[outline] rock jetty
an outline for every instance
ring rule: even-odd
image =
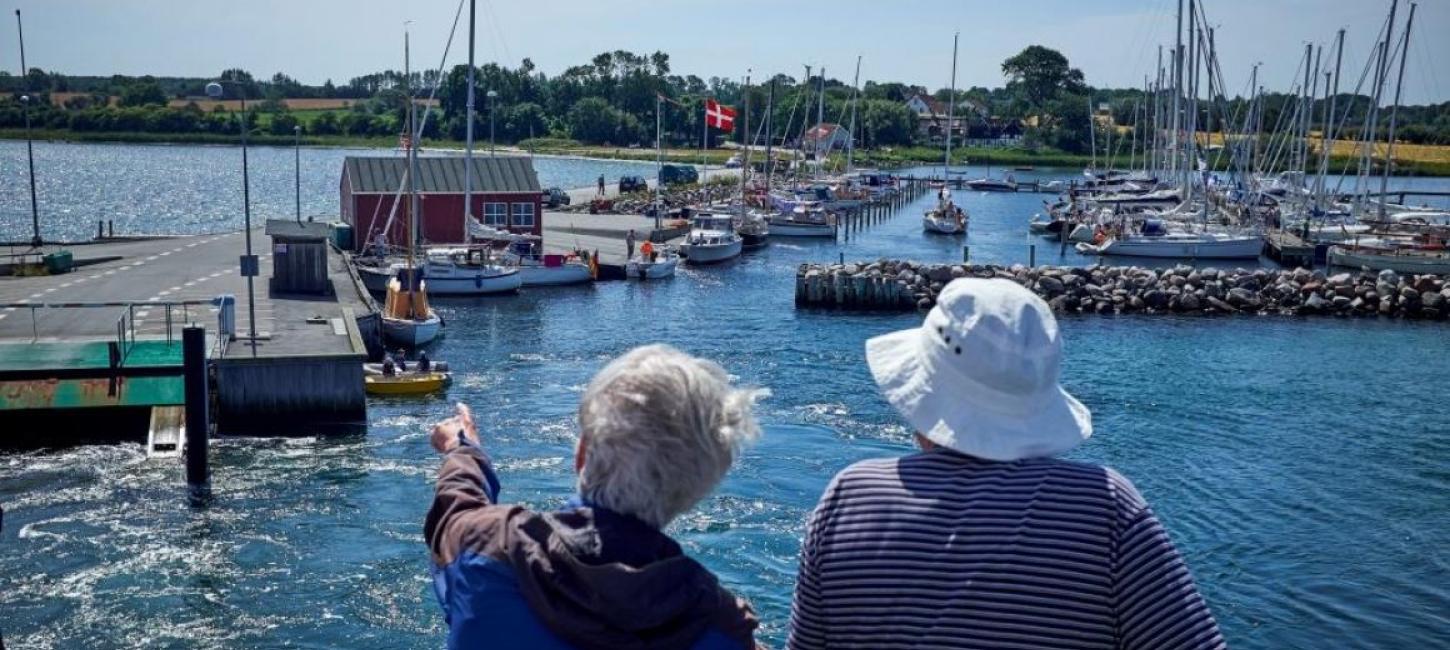
[[[881,260],[868,263],[802,264],[796,275],[796,302],[798,306],[900,311],[930,309],[944,286],[957,277],[1000,278],[1015,281],[1039,294],[1056,313],[1235,314],[1327,315],[1354,317],[1380,316],[1444,321],[1450,313],[1450,276],[1399,274],[1389,270],[1332,273],[1306,269],[1242,269],[1195,268],[1183,265],[1166,269],[1114,266],[1077,267],[920,264],[906,261]]]

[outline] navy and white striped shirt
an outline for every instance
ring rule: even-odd
[[[1109,468],[1053,459],[992,462],[939,449],[901,458],[862,461],[844,470],[830,484],[810,518],[800,560],[788,648],[803,650],[818,648],[1224,648],[1217,625],[1179,555],[1145,501],[1128,480]]]

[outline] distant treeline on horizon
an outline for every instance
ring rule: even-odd
[[[653,144],[657,95],[670,99],[661,104],[665,142],[698,146],[704,132],[702,100],[708,96],[741,109],[747,93],[741,79],[672,74],[667,53],[604,52],[553,77],[540,72],[528,58],[515,69],[491,63],[478,67],[475,134],[488,134],[491,117],[497,138],[508,143],[547,136],[594,144]],[[1149,122],[1154,98],[1140,89],[1092,88],[1060,52],[1034,45],[1002,62],[1004,85],[996,88],[958,88],[955,111],[963,132],[1013,133],[1023,148],[1081,154],[1091,151],[1095,134],[1099,150],[1107,150],[1107,128],[1092,132],[1090,114],[1126,128]],[[228,98],[246,97],[266,119],[250,118],[254,129],[289,136],[299,125],[307,135],[381,136],[402,133],[409,93],[420,98],[435,94],[442,112],[424,125],[424,137],[460,139],[465,131],[466,66],[458,65],[440,75],[435,69],[407,74],[390,70],[355,77],[342,84],[306,85],[281,72],[263,80],[240,68],[222,71]],[[23,126],[20,94],[37,95],[31,118],[39,127],[80,131],[225,132],[236,125],[204,92],[211,78],[68,75],[32,67],[23,78],[0,71],[0,129]],[[919,100],[914,111],[907,103],[917,96],[941,107],[952,92],[895,82],[865,82],[858,92],[838,78],[825,78],[823,111],[818,103],[822,81],[818,75],[806,80],[779,74],[753,80],[749,88],[750,130],[758,143],[767,101],[771,104],[770,134],[776,143],[795,143],[817,121],[842,124],[857,124],[856,143],[863,148],[938,144],[941,134],[926,128]],[[1417,144],[1450,144],[1450,103],[1399,107],[1396,139]],[[1211,111],[1203,100],[1203,131],[1240,131],[1249,100],[1239,97],[1219,101]],[[1341,139],[1357,139],[1372,98],[1343,92],[1334,98]],[[1293,118],[1299,97],[1290,93],[1265,93],[1260,120],[1266,135]],[[1312,104],[1311,128],[1320,129],[1329,99],[1321,97]],[[743,127],[730,134],[711,133],[710,138],[743,139]],[[1381,138],[1389,111],[1381,111]]]

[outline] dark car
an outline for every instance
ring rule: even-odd
[[[552,187],[543,191],[542,195],[543,203],[550,208],[555,208],[564,205],[569,205],[571,202],[571,198],[565,191],[558,187]]]
[[[620,193],[638,192],[645,192],[649,190],[646,182],[643,177],[635,175],[621,176],[618,185],[618,189]]]
[[[669,185],[695,183],[698,182],[698,173],[693,166],[681,165],[663,165],[659,173],[659,180],[661,184]]]

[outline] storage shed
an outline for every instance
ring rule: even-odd
[[[288,220],[268,220],[265,231],[272,241],[272,275],[270,283],[271,291],[279,293],[331,294],[332,286],[329,279],[327,254],[331,229],[329,224]]]
[[[361,250],[382,233],[390,245],[401,246],[407,243],[408,202],[403,192],[407,163],[406,157],[371,157],[352,156],[345,158],[340,183],[340,204],[342,220],[351,225],[354,250]],[[471,190],[472,216],[486,225],[520,234],[542,236],[542,190],[531,158],[516,156],[476,156],[473,161]],[[464,198],[465,159],[461,156],[419,156],[415,187],[419,197],[419,236],[423,243],[445,244],[465,242]]]

